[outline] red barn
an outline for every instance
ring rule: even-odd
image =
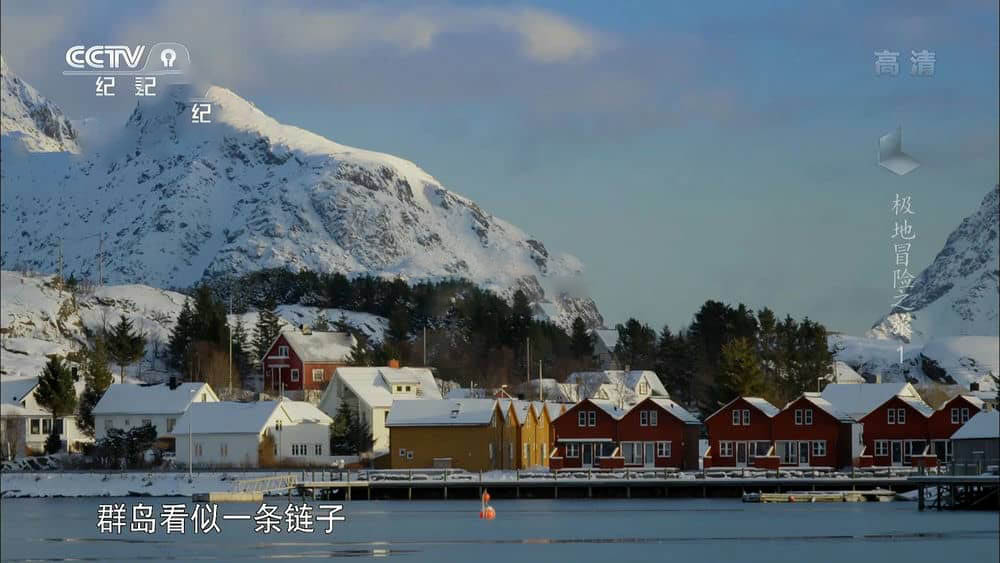
[[[303,332],[289,331],[281,333],[271,345],[261,360],[266,385],[277,390],[280,382],[286,391],[322,391],[337,368],[346,365],[351,349],[357,342],[353,336],[347,333],[335,332],[313,332],[307,329]]]
[[[649,397],[639,402],[619,419],[617,436],[626,467],[673,467],[685,469],[698,469],[698,446],[700,423],[697,418],[670,399],[661,397]]]
[[[764,399],[755,397],[737,397],[708,417],[705,421],[709,438],[709,449],[705,459],[705,467],[740,467],[753,466],[755,457],[766,455],[772,444],[772,419],[780,410]]]
[[[807,393],[791,402],[772,418],[772,435],[775,446],[775,453],[780,460],[781,466],[804,466],[841,468],[852,465],[861,452],[861,425],[848,415],[836,409],[832,404],[820,397],[818,393]]]
[[[618,442],[618,421],[624,413],[609,401],[589,399],[584,399],[563,413],[553,421],[552,426],[554,431],[555,453],[550,461],[552,467],[582,468],[601,467],[600,458],[611,458]]]
[[[871,456],[873,466],[894,466],[911,465],[913,456],[922,456],[928,445],[928,417],[934,413],[933,409],[925,403],[910,383],[890,383],[886,384],[830,384],[824,390],[822,396],[839,409],[863,423],[863,436],[865,447],[865,456]]]
[[[950,437],[973,416],[985,408],[983,401],[977,397],[970,395],[959,395],[949,400],[931,415],[928,419],[928,438],[932,444],[931,452],[935,454],[939,461],[951,461],[951,442]]]

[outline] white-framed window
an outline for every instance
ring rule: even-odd
[[[796,409],[794,415],[794,421],[795,425],[802,425],[803,423],[803,413],[802,409]]]
[[[408,460],[412,460],[414,456],[414,452],[410,450],[407,451],[406,459]]]
[[[898,408],[897,411],[897,424],[905,424],[906,414],[906,412],[904,408]]]
[[[288,346],[279,346],[278,349],[278,355],[274,357],[283,358],[287,358],[289,355],[289,350]]]
[[[737,409],[732,411],[732,425],[737,426],[741,425],[741,415],[740,411]]]
[[[886,440],[877,440],[874,443],[875,449],[874,456],[889,456],[889,442]]]
[[[777,441],[776,446],[777,454],[780,458],[782,463],[789,465],[793,465],[798,464],[798,443],[794,441]]]
[[[277,430],[281,430],[282,428],[282,420],[279,419],[275,421],[275,429]]]
[[[34,435],[40,434],[41,419],[35,418],[30,419],[30,433]],[[106,428],[110,428],[110,424],[107,424],[106,423]],[[110,419],[106,422],[110,423]]]
[[[968,421],[970,417],[970,413],[968,408],[962,408],[961,411],[961,423],[963,424]]]
[[[750,410],[748,409],[743,409],[742,412],[742,424],[747,426],[750,425]]]
[[[201,443],[196,443],[195,448],[195,456],[198,457],[202,457],[203,455],[203,447]]]
[[[896,424],[896,409],[890,407],[887,411],[887,422],[890,426]]]
[[[322,444],[320,443],[316,443],[318,444],[314,444],[314,454],[317,456],[322,456]]]
[[[404,448],[399,448],[398,452],[399,456],[399,457],[404,458],[406,454],[406,449]],[[492,458],[492,444],[490,444],[490,455]]]
[[[960,408],[951,408],[950,412],[951,416],[951,424],[961,424],[960,415]]]
[[[657,426],[658,424],[658,413],[656,410],[653,410],[649,411],[649,425],[652,426]]]
[[[405,392],[411,392],[411,387],[410,385],[406,385],[404,389]]]
[[[579,444],[575,443],[569,443],[566,447],[566,458],[579,458]]]
[[[324,370],[321,368],[313,368],[312,371],[312,380],[315,382],[320,382],[324,380]]]
[[[228,444],[224,443],[220,443],[220,457],[227,457],[228,453]]]
[[[720,441],[719,443],[720,457],[732,457],[733,453],[734,443],[731,441]]]
[[[672,443],[669,441],[658,441],[656,444],[656,456],[662,458],[667,458],[671,457]]]
[[[42,433],[47,435],[52,433],[52,420],[48,418],[42,418]]]
[[[640,411],[639,416],[640,414],[640,426],[649,426],[649,411]]]
[[[643,464],[643,442],[622,442],[622,456],[623,454],[625,464],[634,465]]]
[[[822,441],[812,441],[812,457],[819,457],[826,456],[826,441],[820,440]]]
[[[169,416],[166,420],[166,431],[167,433],[172,432],[176,424],[176,418],[170,417]],[[111,421],[106,421],[109,422]]]
[[[804,409],[804,425],[813,425],[813,409]]]
[[[581,427],[586,427],[587,421],[587,412],[582,410],[578,412],[578,426]]]
[[[645,381],[641,381],[638,385],[638,394],[643,395],[649,394],[649,386],[647,382]]]
[[[297,369],[291,369],[290,372],[290,381],[296,382],[299,381],[299,370]]]
[[[588,426],[591,427],[596,427],[596,423],[597,415],[596,411],[588,411],[587,419],[588,421]]]

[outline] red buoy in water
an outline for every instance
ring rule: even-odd
[[[484,492],[482,498],[483,502],[485,503],[489,502],[491,498],[488,492]]]
[[[494,509],[490,506],[486,507],[486,512],[485,516],[487,520],[491,520],[495,518],[496,514]]]

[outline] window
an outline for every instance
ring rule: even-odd
[[[42,425],[42,433],[47,435],[52,432],[52,420],[47,418],[41,419]]]
[[[492,460],[494,459],[494,446],[491,442],[488,446],[489,459]],[[401,450],[401,456],[404,455],[405,450]]]
[[[319,456],[323,455],[322,452],[322,444],[318,443],[314,445],[314,455]]]
[[[404,448],[400,448],[398,454],[399,452],[399,457],[404,458],[406,454],[406,449]],[[490,454],[492,458],[492,444],[490,444]]]
[[[733,457],[733,441],[720,441],[719,444],[720,457]]]
[[[812,457],[821,457],[826,456],[826,441],[812,441]]]
[[[383,422],[386,423],[387,423],[388,418],[389,414],[389,412],[388,410],[384,412],[384,418]]]
[[[593,427],[597,426],[596,425],[596,411],[588,411],[588,426]]]
[[[641,381],[638,386],[638,392],[640,395],[644,395],[649,394],[649,386],[647,382],[643,381]]]
[[[406,385],[404,391],[407,392],[411,392],[411,387],[410,385]]]
[[[656,443],[656,456],[662,458],[667,458],[671,457],[671,441],[660,441]]]
[[[960,408],[952,408],[950,412],[951,416],[951,424],[960,424]]]
[[[905,424],[905,409],[901,408],[897,408],[897,424]]]
[[[625,464],[636,465],[643,463],[643,442],[622,442],[622,456],[623,454]]]
[[[321,368],[313,368],[312,371],[312,380],[315,382],[320,382],[324,380],[324,370]]]
[[[961,421],[963,424],[969,420],[969,409],[967,408],[962,408],[961,411]]]
[[[888,418],[887,423],[891,425],[897,424],[896,423],[896,409],[892,408],[891,408],[887,410],[887,416]]]
[[[638,414],[640,414],[640,426],[649,426],[649,411],[642,411]]]
[[[743,410],[742,411],[742,424],[748,426],[750,423],[750,411],[749,409],[745,409]]]
[[[166,421],[166,432],[172,432],[175,426],[176,422],[176,418],[168,417]]]
[[[299,370],[297,369],[291,369],[290,376],[290,381],[296,382],[299,381]]]
[[[788,465],[794,465],[798,464],[798,443],[789,441],[780,441],[776,443],[777,453],[781,460],[781,463]]]
[[[221,445],[220,443],[220,457],[227,457],[228,451],[228,447],[226,443],[222,443]]]
[[[732,425],[737,426],[741,425],[741,420],[740,411],[738,410],[733,410],[732,413]]]
[[[585,427],[587,424],[587,412],[582,410],[578,412],[578,426],[581,427]]]
[[[649,425],[652,426],[657,426],[658,424],[658,415],[657,411],[653,410],[652,410],[650,411],[649,412]]]
[[[811,409],[804,409],[804,417],[805,425],[812,425],[813,423],[813,410]]]
[[[142,419],[142,424],[143,426],[148,425],[152,425],[151,419]]]
[[[282,419],[281,421],[280,419],[275,421],[275,429],[277,430],[281,430],[282,428]]]
[[[571,443],[566,445],[566,458],[579,458],[579,444]]]
[[[278,355],[274,357],[287,358],[289,354],[289,350],[287,346],[279,346],[278,349]]]
[[[195,456],[200,457],[204,456],[203,455],[203,451],[202,444],[198,442],[195,446]]]
[[[803,413],[802,409],[797,409],[794,414],[795,424],[796,425],[802,425],[803,423]]]
[[[30,433],[36,435],[40,433],[40,419],[34,418],[30,421],[31,428]],[[107,424],[106,427],[110,427],[110,424]],[[110,420],[107,421],[110,423]]]
[[[54,434],[60,435],[64,433],[64,418],[60,418],[55,421]]]
[[[406,459],[408,460],[412,460],[414,455],[414,452],[408,450],[407,453]]]
[[[887,440],[876,440],[874,444],[875,445],[875,449],[874,456],[885,456],[889,455],[889,444]]]

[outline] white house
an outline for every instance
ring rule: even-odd
[[[197,382],[188,382],[177,385],[163,384],[147,385],[126,383],[122,384],[111,384],[93,410],[95,422],[95,436],[99,439],[105,437],[109,429],[114,428],[126,431],[132,428],[140,426],[148,422],[156,428],[158,437],[170,434],[177,422],[192,403],[199,402],[218,402],[219,398],[207,383]]]
[[[591,331],[594,342],[594,352],[598,362],[599,367],[606,370],[618,369],[618,364],[614,354],[614,350],[617,344],[618,337],[618,333],[616,329],[599,328]]]
[[[371,367],[342,367],[335,370],[333,378],[320,399],[319,408],[333,418],[344,401],[357,411],[361,420],[370,427],[373,439],[373,451],[379,452],[389,451],[389,433],[385,424],[389,416],[389,411],[395,399],[443,399],[431,370],[427,368]]]
[[[183,465],[191,464],[202,467],[266,467],[281,461],[302,466],[330,464],[329,433],[330,417],[309,403],[284,399],[279,401],[193,403],[177,423],[172,434],[176,443],[176,461]]]
[[[15,455],[28,455],[44,453],[45,442],[52,430],[53,419],[50,413],[39,405],[34,395],[38,385],[38,377],[3,379],[0,383],[0,403],[11,405],[4,409],[5,424],[10,431],[22,427],[25,435],[23,440],[13,440],[9,435],[4,443],[12,442],[20,444],[22,451]],[[78,451],[84,444],[94,441],[77,428],[75,415],[70,415],[53,421],[64,447],[71,451]],[[84,390],[85,382],[81,379],[73,384],[78,398]],[[16,423],[15,418],[23,421]]]
[[[588,399],[608,400],[622,408],[638,403],[648,397],[669,397],[669,394],[655,372],[646,370],[640,371],[605,370],[589,372],[574,372],[567,378],[567,382],[576,386],[577,392],[577,400]]]

